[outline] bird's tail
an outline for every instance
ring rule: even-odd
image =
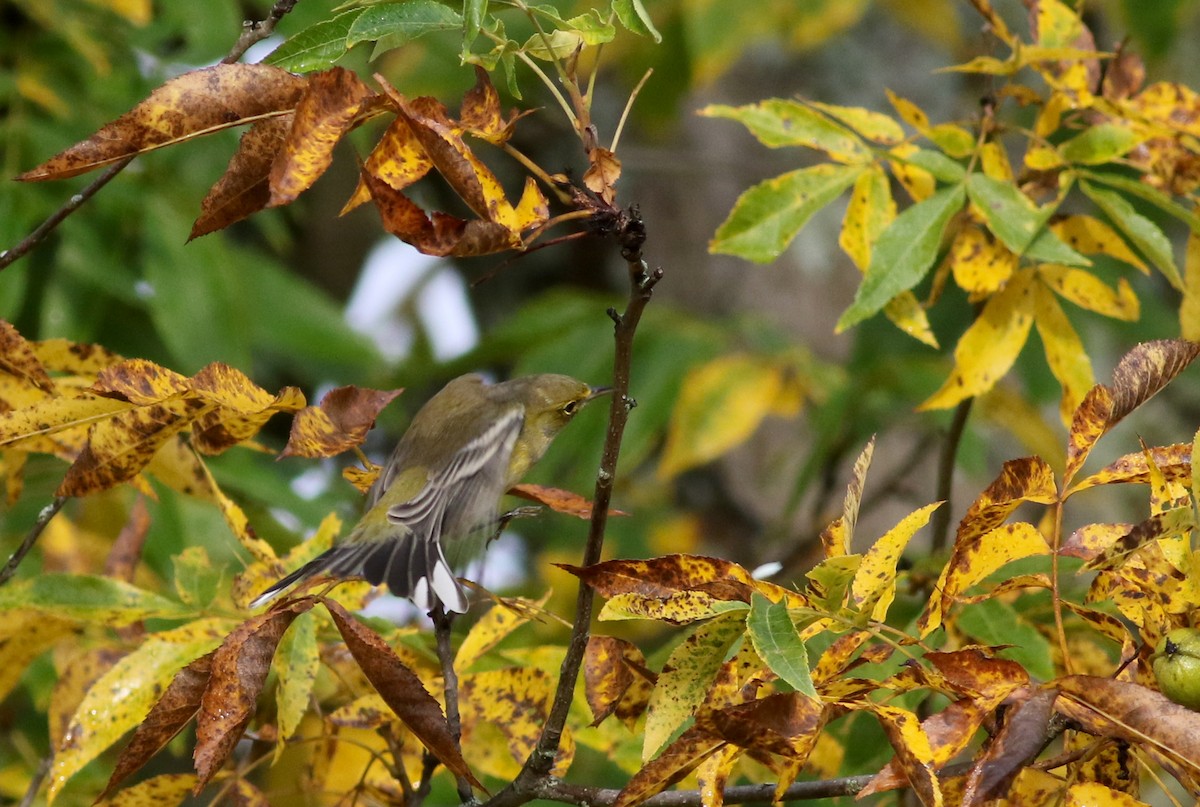
[[[449,612],[464,613],[468,606],[465,590],[455,576],[438,542],[408,534],[381,541],[356,542],[352,540],[334,547],[273,584],[251,603],[252,609],[264,604],[286,589],[303,580],[322,574],[342,579],[362,576],[374,585],[385,583],[392,594],[411,599],[418,608],[431,612],[439,602]]]

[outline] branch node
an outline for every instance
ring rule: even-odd
[[[623,397],[623,403],[625,407],[627,412],[631,411],[639,405],[636,399],[627,395]]]
[[[622,323],[622,318],[620,314],[615,307],[609,307],[606,312],[608,316],[612,319],[617,326],[620,326]]]

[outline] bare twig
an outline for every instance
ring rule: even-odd
[[[53,755],[47,755],[41,761],[37,769],[32,776],[25,793],[18,807],[31,807],[34,803],[41,786],[49,772],[49,769],[53,761]]]
[[[0,271],[21,258],[39,244],[68,217],[127,167],[137,155],[133,154],[114,163],[82,190],[74,195],[27,236],[11,249],[0,252]],[[227,55],[221,61],[222,65],[236,63],[252,45],[271,35],[279,21],[295,6],[298,0],[277,0],[266,18],[258,22],[246,21],[239,39]]]
[[[949,529],[952,511],[953,476],[957,453],[973,403],[974,398],[968,398],[958,403],[952,422],[943,442],[939,462],[935,499],[945,503],[934,512],[931,527],[932,549],[935,553],[943,550],[949,545]]]
[[[51,520],[65,504],[67,497],[60,496],[55,498],[40,512],[37,520],[20,545],[0,572],[0,585],[5,584],[15,573],[17,568],[25,556],[33,547],[40,535]]]
[[[437,652],[441,665],[443,680],[446,718],[453,738],[457,744],[461,737],[461,722],[458,703],[458,686],[457,675],[454,669],[454,655],[451,640],[453,617],[445,611],[441,603],[438,603],[430,614],[434,626]],[[456,784],[460,800],[465,804],[473,801],[474,797],[471,785],[465,776],[456,775]]]

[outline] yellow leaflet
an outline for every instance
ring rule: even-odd
[[[886,174],[880,165],[874,164],[864,171],[855,181],[839,237],[839,244],[861,272],[865,272],[870,262],[871,251],[878,237],[896,216],[896,206],[891,194],[890,186]]]
[[[712,460],[744,442],[768,415],[780,413],[794,414],[797,410],[795,384],[790,370],[777,362],[744,354],[723,356],[690,371],[685,378],[668,427],[666,443],[658,470],[659,479],[670,479],[683,471]]]
[[[124,788],[98,804],[102,807],[171,807],[182,803],[191,797],[191,792],[197,781],[196,774],[162,774]]]
[[[1072,100],[1062,92],[1055,92],[1043,107],[1036,120],[1034,128],[1035,135],[1039,138],[1047,138],[1059,128],[1063,112],[1072,107]]]
[[[889,165],[893,174],[897,180],[906,190],[914,202],[923,201],[932,195],[936,186],[936,182],[932,174],[923,169],[899,160],[891,160]],[[917,147],[910,143],[904,143],[891,149],[889,152],[901,158],[907,157],[918,151]]]
[[[906,334],[919,341],[934,348],[938,348],[939,344],[931,328],[925,309],[912,291],[905,290],[886,304],[883,310],[886,317],[898,328]]]
[[[1053,169],[1062,165],[1064,161],[1054,148],[1032,145],[1026,151],[1024,163],[1027,168],[1036,171],[1044,171]]]
[[[1035,20],[1038,45],[1046,48],[1063,47],[1072,47],[1083,32],[1083,23],[1073,9],[1058,0],[1040,0],[1036,8]]]
[[[74,625],[71,621],[57,619],[39,611],[16,611],[5,614],[0,627],[0,699],[6,697],[18,683],[30,663],[61,638],[72,632]]]
[[[1122,237],[1105,222],[1088,215],[1071,215],[1048,225],[1049,229],[1075,250],[1084,254],[1105,254],[1137,268],[1142,274],[1149,274],[1149,270],[1145,263],[1131,250]]]
[[[278,733],[274,758],[277,762],[290,740],[296,732],[307,710],[320,665],[317,631],[318,613],[310,610],[297,615],[281,639],[276,651],[274,667],[278,676],[278,683],[276,693]]]
[[[539,737],[546,717],[554,681],[545,670],[534,667],[517,668],[511,667],[466,675],[460,678],[461,696],[460,703],[464,734],[469,735],[477,729],[480,723],[489,723],[499,728],[505,738],[513,761],[523,761]],[[464,747],[475,744],[466,740]]]
[[[740,757],[745,753],[745,749],[729,744],[704,760],[696,769],[695,774],[700,793],[701,807],[724,807],[724,790],[733,769]]]
[[[1094,384],[1094,375],[1084,345],[1050,290],[1039,282],[1035,285],[1036,301],[1036,323],[1049,367],[1062,388],[1059,411],[1062,422],[1069,428],[1076,408]]]
[[[1046,285],[1064,298],[1081,307],[1103,315],[1124,321],[1136,321],[1140,315],[1140,303],[1132,288],[1122,277],[1114,290],[1089,271],[1052,264],[1042,264],[1037,269],[1039,276]]]
[[[1142,807],[1145,803],[1127,793],[1115,790],[1099,782],[1087,782],[1073,785],[1067,790],[1064,807],[1089,807],[1093,805],[1102,805],[1106,807]],[[1127,776],[1126,768],[1120,767],[1120,775]]]
[[[1004,181],[1011,181],[1013,177],[1012,169],[1006,152],[1000,144],[993,140],[983,144],[980,154],[981,165],[985,174],[990,177]]]
[[[932,513],[940,503],[931,503],[907,515],[875,543],[864,555],[851,583],[851,600],[858,606],[872,605],[872,619],[883,620],[894,597],[897,572],[896,565],[908,543],[916,532],[927,524]]]
[[[898,123],[888,115],[863,108],[832,105],[806,99],[805,104],[818,109],[846,124],[868,139],[887,145],[894,145],[904,140],[904,132]]]
[[[607,599],[598,616],[599,621],[616,621],[632,619],[653,619],[678,625],[712,617],[731,610],[743,610],[747,609],[746,603],[718,600],[706,593],[698,591],[679,591],[665,597],[650,597],[634,593],[621,593]]]
[[[517,598],[495,603],[471,628],[459,647],[454,660],[454,667],[460,672],[468,669],[501,641],[519,627],[527,622],[543,607],[550,597],[550,591],[537,601],[522,598]]]
[[[657,683],[650,697],[644,731],[643,760],[649,760],[661,750],[670,738],[704,701],[716,674],[733,642],[743,636],[745,631],[744,615],[735,613],[701,624],[673,650],[659,675]]]
[[[11,449],[53,452],[55,444],[44,439],[54,434],[66,445],[81,445],[87,430],[92,424],[131,408],[129,403],[89,394],[84,394],[78,397],[62,397],[46,398],[0,415],[0,446]],[[19,402],[9,401],[10,405]]]
[[[207,637],[188,642],[166,641],[155,635],[118,662],[94,683],[78,706],[65,735],[61,746],[56,752],[50,774],[47,802],[52,802],[69,778],[110,746],[125,733],[140,723],[179,669],[217,646],[221,637]]]
[[[1180,335],[1184,338],[1193,341],[1200,341],[1200,236],[1192,232],[1188,238],[1185,261],[1183,290],[1179,313],[1180,321]]]
[[[931,743],[916,714],[901,708],[881,704],[869,703],[866,708],[874,713],[894,749],[912,788],[920,795],[921,803],[930,807],[940,807],[944,803],[942,793],[933,769],[934,757]]]
[[[1025,521],[1000,526],[985,533],[964,550],[956,549],[951,563],[944,567],[935,590],[942,592],[942,596],[934,596],[930,598],[921,635],[927,635],[941,624],[944,603],[949,604],[954,598],[1011,561],[1031,556],[1047,554],[1050,550],[1043,536],[1033,525]]]
[[[1012,365],[1025,343],[1033,322],[1034,298],[1031,273],[1022,270],[1014,276],[1003,290],[988,301],[978,318],[964,334],[955,349],[955,368],[942,387],[917,408],[923,410],[951,407],[963,400],[990,390]]]
[[[959,230],[951,247],[949,258],[949,264],[954,276],[955,282],[959,287],[973,295],[986,295],[995,292],[1006,283],[1016,270],[1018,262],[1017,256],[1002,244],[994,240],[980,226],[969,224]]]

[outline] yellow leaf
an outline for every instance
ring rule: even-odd
[[[1048,171],[1063,165],[1064,161],[1056,150],[1049,147],[1034,145],[1030,145],[1026,152],[1024,159],[1025,167],[1035,171]]]
[[[1105,254],[1135,267],[1143,274],[1149,274],[1149,268],[1129,247],[1123,238],[1106,223],[1091,216],[1083,215],[1071,215],[1049,224],[1049,229],[1075,250],[1084,254]]]
[[[890,187],[886,174],[879,165],[871,165],[855,181],[839,237],[839,244],[861,272],[865,272],[870,262],[871,251],[880,234],[896,217],[896,206],[891,194]]]
[[[669,479],[686,470],[717,458],[747,440],[767,416],[781,410],[792,414],[797,399],[792,371],[776,362],[743,354],[720,357],[688,372],[669,422],[665,449],[657,472],[660,479]]]
[[[683,724],[703,702],[731,644],[745,633],[744,614],[734,613],[701,624],[694,630],[674,649],[666,662],[650,697],[644,731],[643,760],[649,760],[658,753]]]
[[[319,650],[317,642],[317,615],[315,611],[307,611],[297,615],[282,637],[276,650],[274,668],[278,676],[277,693],[276,697],[278,733],[276,740],[275,759],[277,761],[298,729],[308,707],[320,665]]]
[[[614,621],[634,619],[652,619],[676,625],[686,624],[711,617],[730,610],[746,610],[745,603],[720,600],[700,591],[681,591],[670,595],[652,596],[630,592],[614,595],[607,599],[597,618],[601,621]]]
[[[123,17],[131,23],[139,27],[148,24],[152,18],[152,7],[151,0],[90,0],[96,4],[108,8]]]
[[[979,226],[969,223],[959,230],[952,244],[948,261],[958,286],[973,295],[988,295],[1000,289],[1016,271],[1018,260],[1016,255],[1002,244],[996,241]]]
[[[905,189],[914,202],[923,201],[932,195],[936,187],[936,182],[932,174],[925,170],[905,162],[901,160],[889,160],[889,165],[893,174],[897,180]],[[892,148],[889,152],[900,158],[905,158],[918,151],[917,147],[909,142]]]
[[[1144,807],[1145,803],[1124,792],[1118,791],[1098,782],[1086,782],[1072,785],[1067,791],[1064,807]]]
[[[74,627],[72,622],[55,618],[41,611],[14,611],[6,613],[0,623],[0,698],[6,697],[18,683],[31,662],[59,640],[73,631]]]
[[[863,610],[867,605],[872,608],[872,619],[883,621],[895,594],[897,563],[908,543],[918,530],[927,524],[932,513],[941,503],[932,503],[910,513],[871,546],[865,554],[853,578],[850,589],[852,602]]]
[[[461,672],[467,670],[484,656],[487,652],[515,630],[527,622],[543,607],[550,597],[550,591],[537,601],[522,598],[517,598],[496,602],[471,628],[459,647],[454,660],[454,667]]]
[[[1094,383],[1092,368],[1084,346],[1062,309],[1048,288],[1038,282],[1036,286],[1036,323],[1050,369],[1062,387],[1062,395],[1060,401],[1060,416],[1064,424],[1069,428],[1074,412]]]
[[[1039,138],[1047,138],[1059,128],[1063,111],[1071,108],[1072,101],[1066,94],[1056,91],[1044,105],[1035,122],[1034,129],[1035,135]]]
[[[56,750],[49,777],[48,803],[52,801],[71,777],[128,731],[140,723],[179,669],[218,645],[221,637],[206,637],[189,641],[174,641],[159,635],[150,638],[138,648],[118,662],[91,687],[79,705],[60,746]]]
[[[927,345],[936,349],[939,345],[930,325],[925,309],[912,291],[906,289],[886,304],[883,310],[885,315],[895,326],[908,335]]]
[[[1200,343],[1200,235],[1193,233],[1188,238],[1186,254],[1184,285],[1179,315],[1180,319],[1180,337]]]
[[[807,105],[817,108],[851,127],[868,139],[887,145],[896,145],[905,139],[903,130],[893,118],[885,114],[859,107],[850,107],[827,104],[816,101],[806,100]]]
[[[162,774],[122,789],[112,796],[97,803],[97,807],[171,807],[182,803],[191,796],[191,792],[197,781],[196,774]]]
[[[1000,144],[994,141],[985,142],[980,151],[980,160],[984,173],[991,178],[1006,181],[1012,181],[1013,177],[1012,169],[1006,152]]]
[[[1015,274],[1006,287],[988,301],[978,318],[964,334],[955,349],[955,368],[942,387],[917,408],[924,410],[951,407],[963,400],[990,390],[1012,365],[1025,343],[1033,323],[1034,299],[1031,274],[1026,270]]]

